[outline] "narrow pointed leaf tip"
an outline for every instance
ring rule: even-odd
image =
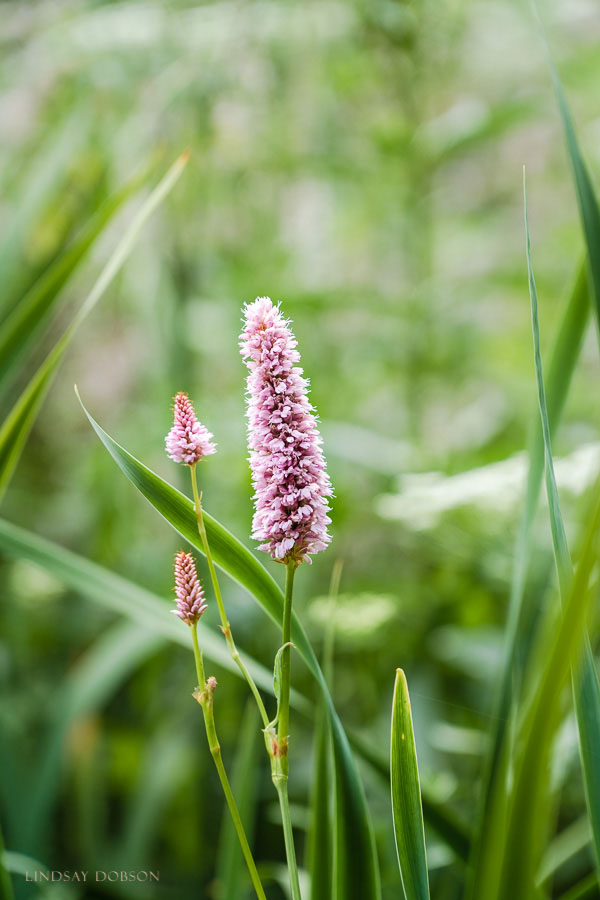
[[[410,702],[406,678],[402,669],[397,669],[393,700],[391,732],[391,801],[397,853],[405,900],[430,900],[422,806],[418,769]]]

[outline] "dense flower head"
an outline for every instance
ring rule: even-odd
[[[326,469],[315,414],[307,396],[308,382],[299,366],[300,357],[290,324],[270,298],[261,297],[244,307],[244,328],[240,338],[241,351],[250,373],[247,379],[248,397],[248,441],[255,498],[253,537],[263,542],[260,548],[281,562],[311,560],[309,555],[325,549],[330,540],[326,525],[330,524],[328,497],[333,495]]]
[[[197,463],[204,457],[216,453],[216,446],[211,440],[213,436],[198,420],[187,393],[179,392],[174,399],[174,423],[165,440],[166,450],[171,459],[178,463],[183,463],[191,466]]]
[[[181,550],[176,556],[174,569],[175,581],[175,589],[177,609],[170,611],[188,625],[195,624],[207,608],[203,588],[197,574],[195,561],[192,555]]]

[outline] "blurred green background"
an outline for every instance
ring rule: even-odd
[[[345,561],[336,624],[334,696],[344,722],[386,757],[394,670],[401,665],[409,676],[423,783],[467,820],[472,819],[506,606],[524,463],[521,453],[535,399],[522,219],[521,169],[527,167],[533,251],[546,349],[582,253],[577,212],[543,49],[528,3],[507,0],[364,0],[92,3],[2,2],[0,29],[0,315],[6,315],[106,199],[160,153],[162,168],[188,147],[192,158],[180,182],[147,227],[133,255],[72,346],[30,439],[3,506],[6,517],[170,599],[175,535],[118,472],[90,429],[72,391],[75,381],[87,406],[116,439],[157,472],[187,491],[186,473],[169,462],[163,450],[173,393],[187,390],[220,449],[200,470],[205,506],[250,546],[251,492],[245,447],[244,368],[237,347],[241,305],[261,293],[281,302],[294,327],[319,414],[333,487],[333,545],[297,577],[296,605],[318,650],[322,647],[329,579],[335,559]],[[55,886],[48,897],[223,897],[214,873],[224,810],[197,709],[189,697],[195,681],[191,655],[171,644],[107,646],[119,619],[23,560],[2,560],[0,679],[2,824],[6,846],[56,869],[160,869],[160,885]],[[594,0],[552,0],[539,5],[593,172],[600,161],[600,20]],[[569,523],[578,517],[578,498],[598,468],[597,342],[589,333],[555,449]],[[282,896],[283,848],[275,795],[261,747],[247,778],[257,792],[254,841],[274,899]],[[127,206],[64,292],[62,307],[2,405],[4,412],[77,307],[136,208]],[[226,603],[238,645],[269,667],[279,643],[276,630],[237,586],[224,581]],[[400,896],[387,788],[365,767],[368,798],[375,821],[385,900]],[[49,740],[70,680],[85,689],[86,665],[97,652],[111,685],[70,724],[64,743]],[[216,714],[227,765],[236,757],[247,690],[235,676],[210,665],[219,681]],[[291,792],[301,859],[311,774],[311,722],[295,716]],[[562,797],[561,826],[575,820],[583,805],[572,722],[566,720],[555,775]],[[457,863],[434,835],[428,834],[433,896],[446,900],[458,897]],[[541,514],[538,551],[528,590],[543,599],[548,583],[549,531]],[[585,848],[556,879],[560,889],[588,865]],[[42,772],[49,795],[38,817],[30,791]],[[293,683],[312,698],[315,686],[298,660]],[[19,897],[37,895],[20,879]]]

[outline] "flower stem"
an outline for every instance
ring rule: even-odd
[[[286,578],[282,630],[282,646],[284,647],[282,655],[280,697],[278,727],[278,741],[284,772],[288,774],[288,753],[287,753],[289,734],[290,702],[291,670],[291,621],[293,588],[296,565],[295,561],[288,561],[286,568]]]
[[[221,629],[225,637],[230,654],[245,678],[256,701],[263,723],[264,727],[268,727],[269,719],[263,700],[253,679],[246,667],[235,644],[232,634],[230,624],[227,619],[216,571],[207,537],[202,510],[201,495],[198,490],[195,464],[190,467],[193,496],[198,530],[208,565],[212,584],[218,608],[221,624]]]
[[[202,655],[199,649],[197,634],[197,622],[191,627],[198,683],[198,690],[193,694],[202,707],[206,732],[210,750],[220,779],[227,803],[256,894],[259,900],[267,900],[264,891],[248,842],[235,799],[232,792],[222,759],[220,746],[215,727],[213,708],[213,689],[209,688],[205,679]]]
[[[291,621],[293,588],[296,565],[295,561],[288,561],[286,571],[286,583],[283,614],[282,635],[283,650],[282,655],[278,726],[276,749],[276,754],[272,760],[272,777],[279,796],[292,898],[292,900],[301,900],[299,881],[288,795],[289,749],[290,694],[291,676]]]

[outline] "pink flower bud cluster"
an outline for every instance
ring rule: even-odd
[[[245,323],[240,339],[241,351],[250,373],[247,379],[248,397],[248,441],[255,498],[253,537],[263,542],[260,548],[281,562],[311,560],[309,555],[325,549],[330,540],[327,527],[330,522],[328,497],[332,496],[332,488],[327,474],[315,414],[307,396],[308,382],[298,364],[300,360],[296,342],[288,321],[270,298],[262,297],[244,307]]]
[[[185,623],[191,626],[197,622],[207,607],[203,588],[197,574],[196,566],[193,556],[181,550],[175,557],[175,589],[177,609],[170,611]]]
[[[186,464],[190,466],[194,465],[204,457],[216,453],[216,446],[211,440],[213,436],[198,420],[187,393],[179,392],[174,399],[174,423],[165,440],[167,452],[171,459],[178,463]]]

